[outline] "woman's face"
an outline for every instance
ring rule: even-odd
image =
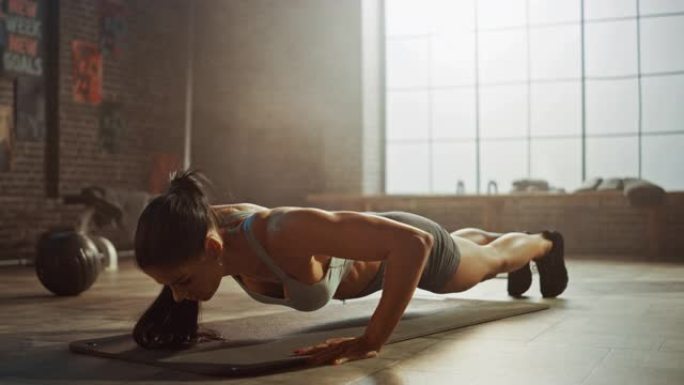
[[[144,272],[161,284],[169,286],[173,293],[174,300],[180,302],[184,300],[201,301],[206,301],[213,297],[218,288],[224,274],[221,259],[222,245],[214,244],[208,246],[207,250],[198,256],[190,258],[186,261],[170,266],[154,266],[145,268]]]

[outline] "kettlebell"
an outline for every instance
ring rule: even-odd
[[[103,255],[98,249],[95,243],[86,234],[73,230],[57,230],[42,234],[38,242],[35,266],[37,275],[41,283],[51,292],[60,296],[75,296],[88,289],[95,281],[99,275],[104,265],[103,260]]]

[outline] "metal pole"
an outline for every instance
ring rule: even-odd
[[[480,146],[480,114],[479,87],[479,34],[478,11],[478,4],[475,0],[474,11],[474,33],[475,42],[474,46],[475,50],[475,124],[476,131],[475,134],[476,150],[476,193],[480,195],[481,189],[481,170],[480,153],[481,155]]]
[[[641,57],[641,44],[640,21],[640,2],[637,0],[637,14],[636,18],[637,28],[637,66],[638,94],[638,178],[642,178],[642,140],[643,120],[642,113],[643,115],[642,102],[642,80]]]
[[[582,165],[581,171],[583,183],[586,179],[586,126],[586,85],[585,60],[586,62],[585,53],[585,35],[584,0],[581,0],[581,10],[580,8],[581,16],[580,24],[581,30],[581,106],[582,104],[581,119],[582,128],[581,137]]]
[[[60,126],[59,113],[60,49],[60,1],[46,1],[46,26],[44,35],[46,46],[44,82],[45,80],[45,89],[46,137],[44,162],[45,178],[45,188],[46,196],[52,198],[59,198],[59,189],[60,157],[59,149],[60,145]]]
[[[188,17],[187,44],[186,86],[185,111],[184,153],[183,166],[184,169],[188,169],[191,164],[191,148],[193,108],[193,88],[194,84],[193,73],[194,49],[194,35],[195,13],[195,2],[190,0],[189,4]]]

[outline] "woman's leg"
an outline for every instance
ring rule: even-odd
[[[552,242],[546,239],[540,234],[507,233],[484,245],[479,244],[469,239],[451,234],[458,247],[461,255],[461,259],[457,270],[441,291],[443,293],[462,292],[485,280],[495,277],[499,273],[514,271],[528,264],[532,260],[539,258],[548,253],[552,246]]]

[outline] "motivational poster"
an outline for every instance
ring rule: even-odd
[[[72,49],[73,81],[73,97],[76,102],[98,105],[102,100],[102,68],[103,70],[102,56],[98,45],[90,42],[74,40],[71,45]]]
[[[44,74],[44,23],[46,11],[46,0],[3,0],[0,30],[0,44],[2,48],[2,63],[4,72],[15,75],[34,76],[38,77]]]

